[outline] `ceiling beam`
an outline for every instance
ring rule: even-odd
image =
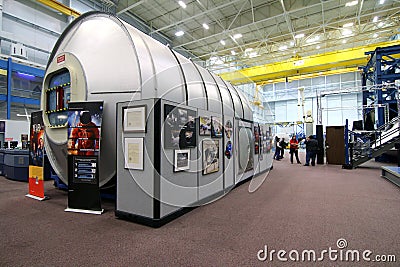
[[[225,7],[233,5],[235,3],[244,0],[232,0],[234,1],[226,2],[226,3],[215,7],[209,10],[204,11],[196,14],[190,17],[188,17],[185,19],[181,20],[169,25],[167,25],[150,33],[151,34],[170,28],[185,22],[188,21],[192,20],[195,18],[220,9]]]
[[[130,5],[123,9],[117,12],[117,15],[119,15],[127,11],[128,11],[133,8],[142,4],[148,0],[142,0],[140,1],[139,1]]]

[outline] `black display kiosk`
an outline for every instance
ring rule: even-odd
[[[82,213],[98,214],[102,213],[99,183],[99,156],[103,102],[74,102],[69,104],[68,121],[68,207],[65,211],[77,212]]]

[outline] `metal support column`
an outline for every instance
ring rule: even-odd
[[[8,58],[7,65],[7,119],[10,120],[11,118],[11,104],[12,98],[11,94],[12,90],[12,59],[10,58]]]

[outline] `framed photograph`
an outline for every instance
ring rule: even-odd
[[[128,107],[124,109],[123,123],[123,127],[124,131],[129,132],[146,132],[146,106],[137,106],[135,107]]]
[[[212,116],[211,119],[211,137],[220,138],[223,136],[223,126],[221,120],[221,118]]]
[[[125,152],[124,150],[125,160],[125,168],[128,169],[140,170],[144,170],[144,139],[142,138],[125,138],[124,140],[124,144]]]
[[[204,136],[210,136],[211,134],[211,121],[210,117],[204,117],[200,116],[199,119],[199,135]]]
[[[164,106],[164,147],[166,148],[181,149],[193,147],[196,147],[197,143],[196,134],[196,111],[191,110],[166,104]]]
[[[186,150],[174,150],[174,172],[177,172],[186,170],[190,169],[189,162],[190,164],[190,150],[188,149],[184,149]]]
[[[229,120],[227,120],[225,124],[225,133],[227,138],[230,139],[232,135],[233,129],[233,125],[231,121]]]
[[[203,167],[202,174],[205,175],[219,171],[219,140],[203,140],[202,145]]]

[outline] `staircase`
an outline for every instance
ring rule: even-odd
[[[350,164],[354,168],[370,160],[371,159],[381,155],[391,149],[394,148],[396,143],[400,143],[400,135],[399,137],[400,129],[400,118],[396,117],[387,123],[388,124],[383,125],[374,131],[363,134],[358,133],[350,131],[349,130],[350,136],[349,148]]]

